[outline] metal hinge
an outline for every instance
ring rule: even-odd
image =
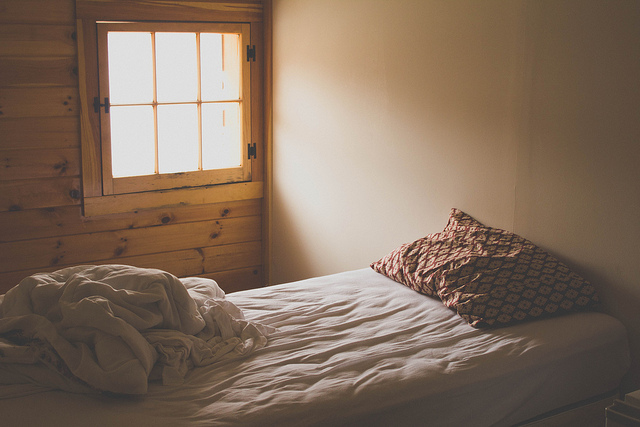
[[[95,113],[99,113],[100,111],[100,107],[104,107],[105,109],[105,113],[109,113],[110,109],[109,98],[104,97],[104,104],[101,104],[99,98],[94,96],[94,100],[93,104]]]
[[[248,62],[252,61],[255,62],[256,58],[256,50],[255,45],[249,46],[251,45],[247,45],[247,60]]]
[[[248,159],[256,159],[256,144],[254,143],[252,144],[248,144]]]

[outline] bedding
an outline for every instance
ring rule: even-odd
[[[42,273],[27,277],[5,294],[0,304],[0,362],[5,368],[36,383],[74,392],[90,393],[101,392],[132,394],[146,394],[149,379],[155,371],[164,384],[180,383],[190,367],[207,365],[223,359],[243,356],[266,344],[267,328],[245,321],[237,308],[221,298],[224,294],[214,281],[206,279],[181,281],[171,274],[158,270],[119,265],[70,267],[53,273]]]
[[[0,418],[5,426],[43,425],[56,426],[260,426],[351,425],[508,426],[549,411],[617,388],[630,363],[625,330],[616,319],[599,312],[581,312],[494,329],[476,329],[435,298],[426,297],[368,268],[291,283],[229,294],[224,298],[243,312],[246,321],[274,329],[265,346],[239,358],[228,359],[188,370],[181,385],[151,381],[145,394],[134,396],[72,393],[26,383],[0,385]],[[11,375],[4,368],[0,382]]]

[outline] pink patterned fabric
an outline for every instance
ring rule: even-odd
[[[474,327],[501,326],[570,312],[597,309],[599,302],[596,290],[592,285],[554,257],[529,241],[511,232],[485,226],[462,211],[452,208],[447,225],[442,233],[431,234],[398,248],[385,257],[371,265],[374,270],[426,295],[439,297],[445,305],[455,310]]]

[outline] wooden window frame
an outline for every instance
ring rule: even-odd
[[[261,157],[263,153],[263,96],[262,65],[255,59],[245,62],[249,69],[251,98],[250,103],[251,118],[250,129],[245,129],[256,148],[256,157],[250,160],[251,175],[246,182],[210,184],[200,182],[195,185],[188,180],[176,182],[175,188],[163,188],[135,193],[109,194],[108,185],[106,193],[102,164],[103,150],[100,135],[100,113],[94,113],[93,98],[100,98],[98,72],[97,23],[102,21],[117,22],[141,21],[195,23],[242,23],[251,25],[250,43],[242,42],[254,46],[262,46],[262,4],[255,2],[246,2],[241,6],[214,2],[198,3],[194,8],[194,3],[177,0],[173,3],[129,0],[125,1],[76,0],[77,29],[81,128],[83,210],[84,216],[93,216],[169,207],[255,199],[264,198],[264,167]]]
[[[238,167],[222,169],[190,171],[175,173],[167,173],[130,177],[113,177],[110,138],[110,128],[106,124],[110,123],[110,114],[106,108],[100,108],[102,172],[102,189],[104,195],[134,193],[146,191],[165,190],[184,187],[195,187],[237,182],[251,181],[251,164],[248,154],[248,147],[251,143],[251,113],[250,64],[246,60],[243,47],[250,44],[250,25],[239,23],[141,22],[98,22],[97,31],[100,90],[101,95],[100,99],[104,99],[109,87],[107,63],[107,35],[109,31],[187,32],[192,33],[202,33],[211,32],[240,35],[240,61],[242,73],[239,104],[241,108],[241,163]],[[199,99],[195,103],[200,104],[203,102]]]

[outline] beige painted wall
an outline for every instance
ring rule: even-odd
[[[444,228],[450,207],[467,208],[483,220],[508,228],[512,227],[514,202],[515,158],[513,92],[519,22],[519,5],[485,6],[476,1],[454,2],[343,0],[275,1],[274,6],[274,191],[273,280],[279,282],[366,266],[398,245]]]
[[[277,283],[366,266],[400,244],[443,229],[450,207],[459,207],[489,225],[512,230],[534,241],[578,269],[600,289],[607,309],[625,322],[631,333],[634,353],[640,355],[640,181],[639,171],[640,113],[639,74],[640,2],[593,0],[449,1],[403,0],[274,0],[274,164],[272,282]],[[635,378],[640,387],[640,363],[636,363]]]
[[[636,388],[640,386],[640,1],[619,1],[549,0],[531,4],[531,68],[525,83],[530,87],[528,109],[522,135],[519,139],[516,193],[515,230],[563,259],[597,286],[606,309],[625,323],[630,334],[632,350],[636,360],[631,376]]]

